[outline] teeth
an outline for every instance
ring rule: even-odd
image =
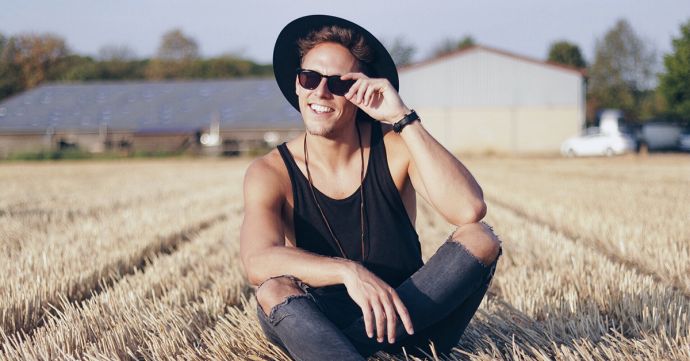
[[[333,109],[328,107],[316,104],[310,104],[310,106],[315,112],[319,113],[332,112],[333,110]]]

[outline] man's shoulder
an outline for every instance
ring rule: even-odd
[[[245,174],[245,187],[258,186],[262,188],[267,188],[266,191],[282,191],[285,179],[288,175],[280,154],[277,148],[275,148],[264,155],[253,160],[248,167]]]

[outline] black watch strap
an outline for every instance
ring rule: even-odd
[[[414,110],[411,110],[411,112],[403,117],[402,119],[397,122],[393,124],[393,129],[396,133],[400,133],[405,126],[417,120],[417,121],[421,121],[417,114]]]

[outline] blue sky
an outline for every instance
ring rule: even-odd
[[[550,42],[564,38],[579,45],[588,61],[592,61],[595,42],[620,18],[626,18],[640,36],[648,40],[660,54],[671,50],[671,38],[678,36],[680,24],[690,20],[690,0],[627,1],[557,0],[509,1],[372,1],[350,0],[341,2],[311,1],[245,1],[241,2],[200,0],[194,1],[167,0],[0,0],[0,32],[6,36],[24,32],[52,32],[64,37],[72,51],[94,56],[103,45],[128,45],[140,58],[154,54],[163,32],[177,26],[199,43],[202,55],[211,56],[232,52],[266,63],[270,62],[275,37],[286,23],[302,15],[324,13],[343,17],[362,25],[381,39],[391,39],[400,35],[418,48],[416,59],[426,57],[433,47],[446,37],[459,37],[470,33],[479,43],[541,59],[545,58]]]

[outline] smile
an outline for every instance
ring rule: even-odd
[[[329,113],[334,111],[334,109],[329,107],[313,103],[308,106],[313,110],[313,111],[320,114],[323,113]]]

